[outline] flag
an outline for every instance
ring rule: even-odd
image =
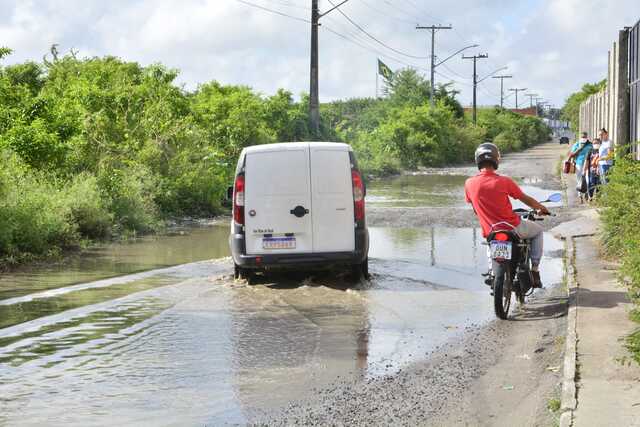
[[[387,80],[391,80],[393,76],[393,73],[390,68],[379,59],[378,60],[378,74],[382,76]]]

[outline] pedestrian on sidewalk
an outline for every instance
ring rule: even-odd
[[[592,201],[595,197],[601,182],[600,180],[599,163],[599,150],[601,143],[600,138],[595,138],[592,144],[592,150],[587,155],[585,162],[585,173],[584,179],[588,186],[586,197],[588,201]]]
[[[588,183],[585,182],[584,177],[585,172],[584,167],[586,158],[592,149],[592,145],[588,138],[587,132],[583,132],[581,138],[573,144],[568,153],[568,159],[575,159],[576,181],[576,189],[579,194],[582,203],[585,199],[585,195],[588,191]]]
[[[613,156],[614,152],[613,145],[613,141],[610,140],[608,132],[605,128],[601,128],[600,134],[601,144],[599,148],[599,163],[598,163],[600,179],[602,184],[606,184],[607,180],[607,176],[610,170],[613,165]]]

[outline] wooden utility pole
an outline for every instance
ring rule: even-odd
[[[531,94],[526,94],[524,95],[530,97],[530,107],[533,107],[534,103],[533,99],[539,96],[538,94],[534,94],[530,93]]]
[[[318,4],[318,0],[312,0],[311,19],[311,41],[310,64],[310,95],[309,104],[310,126],[314,140],[320,136],[320,120],[319,97],[319,72],[318,59],[319,55],[318,48],[318,32],[320,24],[319,19],[343,5],[350,0],[345,0],[337,5],[333,6],[333,3],[329,2],[333,7],[324,13],[320,13]]]
[[[504,79],[508,78],[512,78],[514,76],[508,75],[501,75],[499,76],[493,76],[492,78],[496,79],[500,79],[500,91],[501,95],[500,100],[500,107],[504,109]]]
[[[519,107],[518,100],[518,93],[527,90],[527,88],[512,88],[508,90],[515,92],[515,101],[516,111]]]
[[[443,29],[452,29],[451,25],[444,26],[438,25],[433,25],[431,26],[416,26],[416,29],[421,30],[425,29],[431,31],[431,49],[430,80],[431,91],[430,96],[430,102],[432,108],[435,104],[435,70],[436,66],[435,45],[435,31]]]
[[[318,76],[318,31],[320,14],[318,7],[318,0],[312,0],[311,25],[311,45],[310,68],[310,103],[309,108],[311,133],[312,132],[314,138],[319,137],[320,133],[319,91]]]
[[[483,59],[488,58],[488,54],[479,54],[481,55],[465,56],[461,57],[464,59],[473,59],[473,120],[474,126],[477,122],[477,87],[478,83],[477,66],[477,59]]]

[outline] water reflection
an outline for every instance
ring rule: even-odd
[[[412,230],[371,228],[373,280],[354,289],[345,285],[344,277],[332,272],[300,278],[294,275],[271,276],[255,287],[220,276],[215,279],[190,278],[178,283],[131,290],[132,283],[103,290],[115,298],[103,300],[89,293],[81,298],[90,298],[84,306],[66,310],[66,298],[82,300],[67,294],[52,299],[65,311],[0,330],[0,393],[5,423],[45,424],[50,420],[71,425],[104,424],[216,424],[249,422],[262,412],[311,395],[333,382],[389,374],[425,357],[429,351],[462,332],[466,326],[493,318],[491,299],[478,274],[484,266],[479,234],[475,229],[417,229]],[[549,284],[561,281],[561,259],[544,259],[543,279]],[[555,239],[547,238],[547,253],[558,256],[562,247]]]
[[[203,260],[219,258],[229,255],[228,242],[228,225],[217,225],[208,227],[196,227],[178,230],[169,235],[151,236],[94,247],[76,256],[70,257],[59,263],[26,266],[15,271],[0,275],[0,300],[15,297],[49,289],[53,289],[115,276]]]
[[[456,175],[403,175],[391,179],[372,181],[368,183],[367,198],[367,203],[374,207],[422,207],[426,206],[433,207],[456,206],[464,205],[464,198],[463,185],[468,176]]]

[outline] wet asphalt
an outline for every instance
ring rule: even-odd
[[[340,271],[266,275],[252,285],[232,279],[226,243],[227,226],[223,222],[204,227],[188,227],[171,235],[97,248],[63,263],[22,269],[0,277],[0,424],[17,425],[63,424],[68,425],[137,424],[174,425],[267,424],[272,425],[409,425],[454,422],[452,404],[469,393],[469,386],[500,360],[496,351],[516,332],[494,320],[489,294],[480,277],[487,264],[484,246],[472,212],[461,200],[463,181],[475,171],[470,167],[431,171],[370,183],[367,212],[371,236],[371,280],[353,283]],[[552,166],[557,160],[557,148],[533,156],[517,155],[507,157],[503,170],[516,176],[529,192],[542,197],[560,187]],[[549,289],[539,295],[540,300],[561,294],[563,245],[547,236],[543,277]],[[567,218],[562,207],[556,207],[560,215],[547,222],[548,227]],[[524,319],[534,313],[523,311],[514,315]]]

